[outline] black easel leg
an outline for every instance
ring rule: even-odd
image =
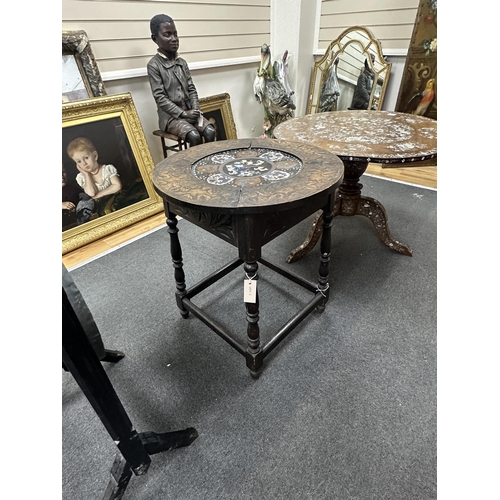
[[[111,477],[104,494],[103,500],[118,500],[122,499],[129,482],[132,475],[132,469],[121,453],[117,455],[110,471]]]
[[[177,431],[160,434],[149,432],[140,433],[139,436],[148,454],[150,455],[182,447],[189,446],[198,436],[196,429],[191,428],[181,431]],[[104,494],[103,500],[120,500],[124,494],[132,475],[132,470],[130,466],[123,456],[119,453],[116,457],[111,469],[111,477]]]
[[[125,357],[125,356],[124,352],[106,349],[104,350],[105,354],[101,361],[111,362],[112,363],[116,363],[118,362]],[[62,363],[62,367],[65,371],[69,371],[67,367],[66,367],[64,363]]]
[[[123,352],[114,350],[105,349],[105,355],[102,359],[102,361],[110,362],[112,363],[116,363],[125,357],[125,355]]]
[[[160,434],[150,432],[138,434],[134,428],[109,379],[87,337],[85,332],[63,288],[62,293],[62,323],[63,363],[71,373],[89,401],[118,448],[120,455],[114,462],[111,473],[112,477],[107,489],[105,499],[110,500],[116,500],[122,498],[131,476],[131,471],[138,476],[146,473],[151,462],[150,455],[182,446],[188,446],[197,436],[196,429],[190,428],[182,431]]]

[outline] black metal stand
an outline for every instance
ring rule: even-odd
[[[159,434],[152,432],[139,433],[139,437],[146,452],[150,455],[190,445],[198,436],[197,431],[193,428],[189,428],[185,430]],[[122,499],[132,474],[132,468],[130,464],[121,453],[118,453],[111,468],[111,477],[104,494],[103,500],[117,500]]]
[[[104,500],[118,500],[122,498],[132,474],[141,475],[146,473],[151,462],[150,455],[190,445],[198,436],[196,429],[190,428],[180,431],[159,434],[152,432],[137,433],[97,356],[63,288],[62,293],[62,348],[63,363],[75,379],[94,409],[119,450],[111,470],[111,478],[104,495]],[[109,351],[111,358],[106,361],[116,360],[115,351]]]

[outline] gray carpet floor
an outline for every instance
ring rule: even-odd
[[[313,312],[265,359],[261,378],[251,380],[244,358],[195,317],[182,319],[175,304],[173,269],[170,259],[168,233],[164,228],[70,272],[94,316],[107,348],[124,351],[126,358],[116,364],[102,363],[137,431],[165,432],[195,427],[200,435],[191,446],[154,455],[147,475],[132,477],[124,498],[128,500],[383,499],[436,499],[436,329],[437,307],[436,208],[437,192],[363,175],[364,193],[384,203],[392,236],[412,247],[413,258],[393,252],[380,242],[370,221],[362,217],[336,217],[333,224],[329,303],[323,313]],[[64,500],[101,499],[109,479],[109,471],[118,449],[70,374],[62,372],[62,490]],[[267,341],[311,296],[261,265],[259,279],[261,338]],[[182,219],[178,224],[188,288],[235,256],[235,248]],[[246,328],[243,294],[243,270],[236,270],[194,300],[244,341]],[[319,263],[319,246],[297,263],[285,264],[287,253],[302,242],[310,227],[311,217],[264,247],[263,257],[315,282]]]

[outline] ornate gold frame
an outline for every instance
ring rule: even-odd
[[[224,93],[198,99],[199,101],[201,110],[208,120],[212,115],[216,121],[220,121],[218,118],[222,120],[222,125],[224,129],[225,139],[237,139],[237,133],[235,123],[233,117],[229,93]]]
[[[147,191],[148,198],[67,230],[62,233],[62,254],[66,253],[153,215],[163,210],[163,203],[155,191],[151,179],[154,166],[141,124],[130,93],[126,93],[66,103],[62,104],[62,129],[85,124],[95,124],[101,121],[113,118],[119,119],[122,124],[136,163]]]
[[[62,31],[62,55],[73,55],[80,70],[81,75],[90,98],[106,95],[106,91],[96,62],[94,57],[88,37],[85,31],[80,30],[76,31]]]
[[[342,32],[336,40],[332,41],[326,50],[324,56],[314,64],[312,74],[306,114],[316,113],[318,108],[321,91],[322,86],[330,68],[335,61],[348,50],[358,53],[360,65],[362,65],[365,58],[375,74],[375,81],[383,80],[381,85],[373,85],[368,109],[381,109],[389,78],[392,64],[386,61],[383,55],[381,44],[367,28],[359,26],[354,26]],[[374,56],[375,62],[372,61],[369,55]],[[339,62],[339,72],[341,68],[341,64]]]

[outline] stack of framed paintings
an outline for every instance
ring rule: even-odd
[[[85,31],[63,32],[62,40],[62,253],[64,254],[162,211],[163,206],[150,181],[154,165],[141,124],[130,93],[113,95],[107,95]],[[89,193],[84,181],[86,175],[95,175],[96,182],[107,182],[114,177],[112,192],[97,199]]]

